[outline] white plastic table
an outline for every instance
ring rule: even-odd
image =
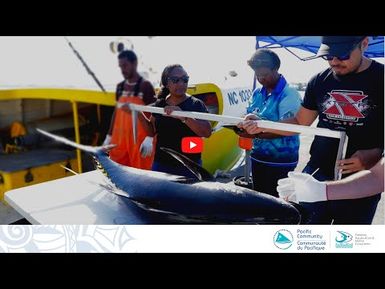
[[[139,208],[127,198],[120,197],[110,192],[101,185],[106,184],[105,178],[99,170],[89,172],[30,186],[9,191],[5,193],[5,199],[12,207],[32,224],[130,224],[163,223],[157,219],[153,219],[148,213],[143,214],[143,210]]]

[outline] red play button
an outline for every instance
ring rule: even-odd
[[[203,142],[202,138],[198,137],[184,137],[182,140],[181,145],[183,154],[184,153],[201,153],[203,150]]]

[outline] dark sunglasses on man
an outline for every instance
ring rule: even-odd
[[[341,56],[327,55],[321,56],[324,60],[331,61],[335,58],[334,57],[338,59],[340,61],[345,61],[350,59],[350,56],[353,50],[357,48],[361,43],[362,42],[360,42],[356,44],[351,51],[350,51],[345,55]]]
[[[332,61],[335,57],[336,58],[340,61],[344,61],[350,59],[350,56],[351,52],[348,52],[350,53],[342,56],[340,56],[326,55],[322,56],[323,59],[328,61]]]
[[[169,79],[168,80],[175,84],[176,84],[180,81],[183,81],[183,83],[188,83],[189,79],[189,76],[176,77],[172,76],[167,78]]]

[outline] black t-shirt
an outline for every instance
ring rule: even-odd
[[[346,131],[348,138],[348,145],[346,155],[347,159],[358,150],[377,148],[384,149],[384,65],[374,61],[372,62],[368,69],[358,73],[342,76],[338,76],[329,68],[313,77],[308,84],[302,104],[305,108],[312,110],[317,110],[319,114],[319,119],[317,127],[342,131]],[[314,168],[320,168],[324,174],[333,177],[336,157],[338,148],[338,139],[326,137],[315,136],[310,151],[311,156],[309,164]]]
[[[195,162],[199,162],[201,159],[201,153],[193,154],[186,154],[181,151],[181,143],[183,137],[196,137],[197,135],[185,124],[180,120],[172,117],[155,114],[151,114],[155,119],[155,127],[157,135],[157,140],[155,157],[154,161],[168,166],[177,167],[182,164],[167,153],[161,150],[160,147],[164,147],[172,149],[186,156]],[[183,111],[194,111],[208,113],[207,109],[204,103],[200,100],[192,96],[191,96],[178,105]],[[165,99],[158,99],[153,105],[157,107],[163,107],[167,106]]]

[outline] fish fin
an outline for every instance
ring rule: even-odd
[[[53,134],[37,128],[36,130],[40,133],[54,140],[65,144],[89,153],[92,154],[96,168],[101,171],[104,175],[108,177],[107,171],[104,168],[101,164],[98,159],[101,155],[106,155],[108,150],[109,150],[116,146],[116,145],[112,144],[103,146],[99,146],[95,147],[76,143],[64,137]]]
[[[36,130],[40,133],[44,135],[57,141],[73,147],[90,153],[92,154],[96,154],[101,152],[105,152],[111,149],[117,145],[112,144],[104,146],[100,146],[94,147],[86,145],[79,144],[68,139],[64,137],[52,134],[48,132],[37,128]]]
[[[180,162],[190,171],[196,176],[199,181],[213,181],[214,179],[213,175],[212,175],[206,170],[198,164],[193,161],[180,153],[168,148],[162,147],[160,149],[166,152]]]

